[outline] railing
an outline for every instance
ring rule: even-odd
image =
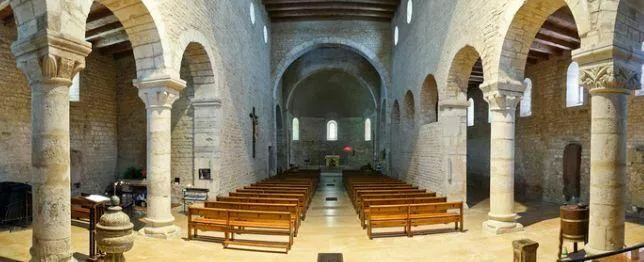
[[[641,243],[636,245],[622,249],[608,252],[596,255],[584,256],[586,257],[573,258],[569,257],[565,258],[561,258],[556,261],[560,262],[574,262],[591,261],[616,255],[629,252],[636,250],[635,252],[639,252],[639,249],[644,248],[644,243]],[[639,257],[639,253],[636,253],[632,255],[638,255]]]

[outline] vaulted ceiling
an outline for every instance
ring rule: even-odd
[[[383,21],[386,22],[391,21],[401,0],[263,0],[263,3],[270,17],[272,22],[277,22],[299,20],[314,20],[337,19],[357,19]]]

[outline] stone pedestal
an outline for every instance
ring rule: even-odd
[[[124,213],[119,205],[120,201],[115,195],[111,199],[111,205],[103,216],[102,215],[99,222],[97,225],[97,242],[99,249],[107,254],[103,261],[114,262],[122,262],[126,261],[123,253],[130,250],[132,248],[135,236],[132,231],[133,226],[128,215]]]
[[[537,262],[537,249],[540,245],[538,243],[529,239],[522,239],[520,240],[516,240],[512,242],[513,246],[513,255],[514,253],[513,260],[515,262]]]
[[[146,216],[143,220],[147,225],[140,231],[147,236],[162,238],[168,238],[179,234],[179,228],[174,223],[174,218],[171,213],[171,111],[172,105],[179,97],[179,93],[185,86],[185,81],[166,78],[143,81],[134,81],[135,86],[139,89],[139,96],[144,102],[146,106],[147,118],[147,202]]]
[[[77,42],[42,32],[12,45],[12,50],[17,59],[17,65],[26,74],[32,93],[31,113],[32,117],[32,163],[35,172],[32,174],[31,181],[33,192],[33,224],[32,245],[30,252],[32,261],[72,261],[71,224],[70,156],[69,111],[69,88],[72,83],[71,79],[84,68],[85,58],[91,50],[89,42]]]
[[[485,98],[489,105],[491,113],[490,172],[490,211],[488,214],[489,219],[483,223],[483,229],[488,232],[498,234],[512,232],[522,230],[522,225],[516,222],[517,216],[514,210],[514,166],[515,144],[515,119],[516,107],[521,98],[520,93],[507,92],[495,90],[485,92]]]

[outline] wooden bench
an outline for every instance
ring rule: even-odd
[[[368,199],[364,199],[361,203],[361,208],[359,214],[359,220],[360,218],[362,228],[366,228],[366,217],[369,213],[369,207],[375,205],[390,205],[411,204],[434,203],[447,202],[447,197],[410,197],[408,198],[378,198],[374,199],[370,198]]]
[[[309,188],[301,187],[273,187],[269,186],[265,187],[259,186],[246,186],[242,189],[238,189],[237,192],[254,192],[277,193],[303,193],[305,196],[305,200],[308,206],[312,200],[312,193]]]
[[[423,225],[455,223],[455,230],[458,230],[460,224],[460,231],[463,231],[463,202],[445,202],[443,203],[411,204],[389,205],[373,205],[369,206],[369,211],[366,215],[367,219],[367,234],[370,239],[374,237],[385,236],[406,235],[410,237],[417,233],[425,233],[424,231],[416,232],[412,232],[412,227]],[[391,227],[404,226],[404,232],[392,232],[373,234],[373,228]],[[447,212],[452,209],[459,209],[459,213],[453,212]]]
[[[244,210],[194,207],[190,206],[188,214],[188,239],[191,240],[197,236],[198,230],[207,231],[215,231],[224,233],[223,245],[226,249],[229,245],[238,245],[262,247],[275,248],[284,248],[287,254],[293,244],[293,240],[295,229],[295,224],[289,212]],[[288,242],[282,242],[264,241],[241,239],[235,239],[235,234],[243,234],[249,234],[282,235],[289,237]]]
[[[204,203],[205,208],[235,209],[242,210],[272,211],[290,212],[295,223],[295,235],[296,237],[300,224],[300,209],[296,203],[285,204],[269,203],[257,203],[239,202],[223,201],[211,202],[209,201]]]
[[[352,202],[356,208],[360,206],[361,199],[362,195],[367,194],[389,193],[393,194],[400,193],[424,193],[427,191],[424,189],[402,188],[404,189],[381,189],[371,190],[373,189],[365,190],[361,190],[355,193],[357,194],[352,198]]]
[[[357,211],[360,212],[362,208],[362,201],[366,200],[367,199],[395,198],[400,198],[423,197],[436,197],[436,193],[434,192],[410,192],[396,193],[392,193],[388,192],[390,193],[381,193],[365,194],[361,194],[360,197],[359,201],[355,201],[360,205],[356,206]]]
[[[279,193],[271,193],[249,192],[229,192],[229,196],[234,197],[239,197],[262,198],[281,198],[298,199],[298,205],[301,209],[303,216],[303,220],[304,218],[309,205],[305,201],[305,194]]]

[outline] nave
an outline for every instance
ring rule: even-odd
[[[207,241],[187,241],[187,218],[181,207],[173,208],[173,214],[176,218],[176,225],[181,226],[181,237],[166,240],[136,235],[134,247],[127,254],[128,260],[135,261],[316,261],[318,253],[341,253],[345,261],[505,261],[512,256],[511,241],[526,238],[539,242],[538,261],[554,261],[557,254],[557,240],[559,228],[558,205],[539,202],[516,203],[515,208],[521,217],[519,220],[526,226],[524,231],[500,235],[491,235],[484,232],[479,225],[487,219],[489,200],[485,199],[464,211],[465,228],[464,232],[454,231],[450,225],[438,225],[428,227],[434,230],[431,234],[409,237],[393,237],[369,239],[358,218],[342,182],[342,173],[322,173],[318,188],[313,197],[311,204],[294,243],[288,254],[232,249],[224,249],[221,244]],[[0,232],[0,250],[4,254],[0,261],[22,261],[27,259],[29,246],[23,244],[30,241],[32,231],[27,229],[14,232]],[[75,258],[80,259],[87,257],[88,235],[86,229],[79,227],[72,227],[72,239]],[[634,223],[626,222],[626,244],[634,244],[644,241],[644,228]],[[337,201],[329,201],[328,198],[337,198]],[[208,233],[204,235],[216,235]]]

